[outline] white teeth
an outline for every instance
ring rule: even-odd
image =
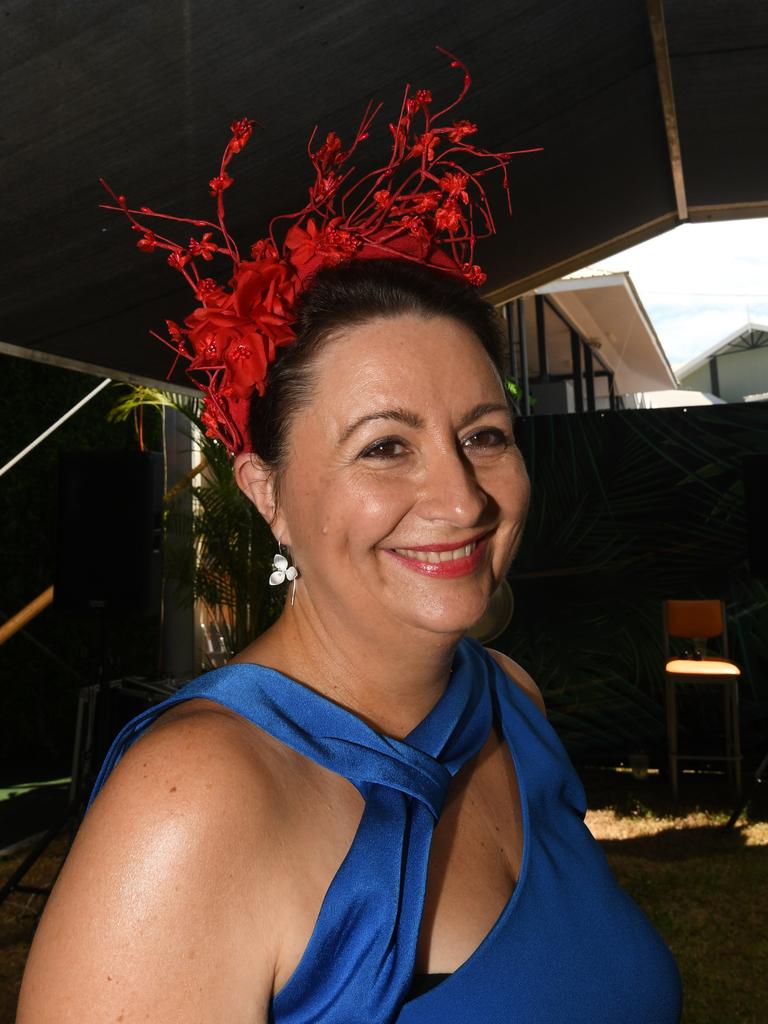
[[[461,558],[468,557],[475,549],[477,543],[470,543],[463,547],[447,551],[421,551],[410,549],[393,549],[400,555],[415,560],[426,563],[434,564],[456,560]]]

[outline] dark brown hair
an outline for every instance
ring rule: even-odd
[[[378,318],[390,318],[405,314],[451,318],[463,324],[475,334],[497,367],[500,363],[503,339],[500,317],[495,308],[481,297],[476,288],[455,277],[422,265],[395,259],[378,259],[358,261],[320,270],[302,294],[297,305],[296,341],[278,350],[277,360],[270,366],[265,394],[252,400],[249,424],[252,451],[269,467],[278,472],[284,467],[288,453],[287,437],[292,417],[311,400],[314,382],[313,363],[317,351],[332,334],[349,327],[359,326]]]

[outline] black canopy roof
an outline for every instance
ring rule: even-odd
[[[498,235],[479,252],[494,297],[511,296],[685,220],[768,214],[768,7],[763,0],[665,0],[587,0],[422,0],[418,2],[251,0],[76,0],[6,0],[2,12],[0,91],[2,96],[3,294],[0,350],[136,379],[164,379],[169,356],[147,331],[190,309],[190,297],[159,255],[142,255],[122,218],[101,210],[100,174],[131,199],[164,211],[209,216],[208,186],[235,117],[252,116],[264,125],[232,170],[239,180],[227,195],[229,229],[246,244],[262,234],[272,214],[302,207],[311,170],[304,147],[314,124],[349,139],[370,96],[385,100],[384,122],[395,115],[405,81],[451,96],[457,79],[433,44],[457,53],[470,68],[474,84],[461,114],[481,124],[482,143],[492,149],[544,145],[544,153],[515,159],[512,165],[513,218],[498,210]]]

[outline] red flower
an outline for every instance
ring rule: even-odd
[[[196,294],[198,298],[204,305],[208,306],[219,305],[225,298],[227,294],[217,281],[212,278],[205,278],[197,282]]]
[[[403,227],[407,228],[410,234],[425,241],[431,241],[433,236],[433,232],[423,218],[418,216],[406,216],[401,218],[400,223]]]
[[[420,89],[415,92],[414,96],[407,100],[406,107],[408,114],[412,115],[421,109],[425,109],[432,101],[432,93],[428,90]]]
[[[145,230],[142,238],[137,241],[137,246],[141,251],[150,252],[154,250],[158,245],[153,232],[149,230]]]
[[[487,279],[487,275],[482,270],[480,266],[473,264],[466,263],[462,265],[462,270],[467,281],[474,286],[479,287],[483,285]]]
[[[191,258],[189,253],[180,248],[170,253],[167,259],[168,264],[174,269],[181,271],[184,268]]]
[[[253,260],[259,260],[263,259],[278,260],[278,254],[274,244],[270,239],[260,239],[251,245],[251,256]]]
[[[382,189],[375,192],[373,197],[376,204],[379,208],[384,208],[389,204],[391,197],[391,191],[387,189]]]
[[[335,264],[351,258],[362,245],[362,241],[349,231],[329,226],[325,232],[322,254],[326,263]]]
[[[210,360],[215,363],[219,361],[219,355],[218,340],[216,332],[210,331],[203,336],[203,340],[201,352],[205,358]]]
[[[291,227],[286,236],[285,245],[291,254],[290,261],[298,268],[305,268],[310,261],[319,259],[323,265],[334,265],[351,258],[362,245],[362,241],[351,232],[337,227],[341,218],[335,218],[323,230],[319,229],[313,218],[308,218],[305,229],[296,224]]]
[[[296,224],[292,225],[286,234],[285,247],[290,253],[291,262],[298,267],[312,260],[316,256],[321,234],[314,219],[310,217],[306,222],[306,229]]]
[[[453,143],[461,143],[465,136],[473,134],[477,132],[477,125],[467,120],[459,120],[454,123],[448,134],[449,140]]]
[[[436,211],[435,218],[436,227],[440,230],[447,230],[454,233],[458,228],[461,221],[460,210],[455,200],[448,200]]]
[[[434,161],[435,148],[439,141],[437,133],[433,131],[429,131],[422,134],[411,148],[409,156],[414,157],[426,154],[427,163]]]
[[[183,344],[184,332],[177,323],[171,320],[166,320],[166,326],[171,340],[177,347]]]
[[[314,155],[314,159],[317,164],[324,168],[340,163],[344,155],[341,146],[341,141],[338,135],[334,132],[329,132],[324,143],[318,149]]]
[[[225,170],[224,172],[210,180],[209,185],[211,195],[215,197],[231,186],[234,180]]]
[[[218,251],[218,247],[215,242],[210,242],[213,232],[206,232],[199,241],[191,238],[188,245],[189,252],[194,256],[200,256],[206,261],[212,261],[214,254]]]
[[[194,354],[189,370],[215,370],[224,365],[227,370],[227,394],[235,400],[248,400],[255,389],[262,393],[268,364],[274,359],[277,347],[294,339],[292,326],[297,287],[295,275],[283,260],[241,261],[232,281],[232,292],[217,292],[215,304],[198,307],[185,321],[189,341]]]
[[[314,184],[309,189],[310,196],[313,203],[320,204],[324,202],[328,202],[333,196],[341,184],[342,178],[330,171],[328,174],[321,178]]]
[[[440,186],[443,191],[448,193],[452,198],[460,198],[463,203],[468,204],[468,198],[467,188],[468,180],[468,175],[461,173],[449,172],[444,175],[440,181]]]
[[[417,213],[432,213],[437,207],[442,194],[436,190],[423,193],[417,196],[411,208]]]
[[[255,388],[263,393],[269,359],[264,337],[254,331],[230,342],[224,353],[224,361],[229,373],[230,384],[227,390],[227,394],[237,399],[249,400]]]
[[[254,123],[254,121],[246,118],[242,118],[233,122],[230,127],[232,134],[232,138],[229,144],[229,149],[234,153],[239,153],[245,146],[251,137]]]

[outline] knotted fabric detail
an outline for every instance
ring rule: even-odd
[[[306,1006],[312,1005],[321,1024],[387,1024],[394,1020],[410,986],[424,901],[429,853],[434,826],[440,815],[452,776],[483,747],[493,718],[489,661],[480,646],[467,638],[460,643],[446,690],[424,720],[403,741],[378,733],[351,712],[283,674],[254,664],[237,664],[217,669],[186,685],[173,696],[136,717],[116,736],[97,779],[88,807],[123,754],[164,709],[188,699],[206,698],[228,707],[305,756],[352,782],[365,799],[365,808],[354,839],[325,896],[310,941],[295,971],[272,1002],[275,1016],[283,1024],[306,1021]]]

